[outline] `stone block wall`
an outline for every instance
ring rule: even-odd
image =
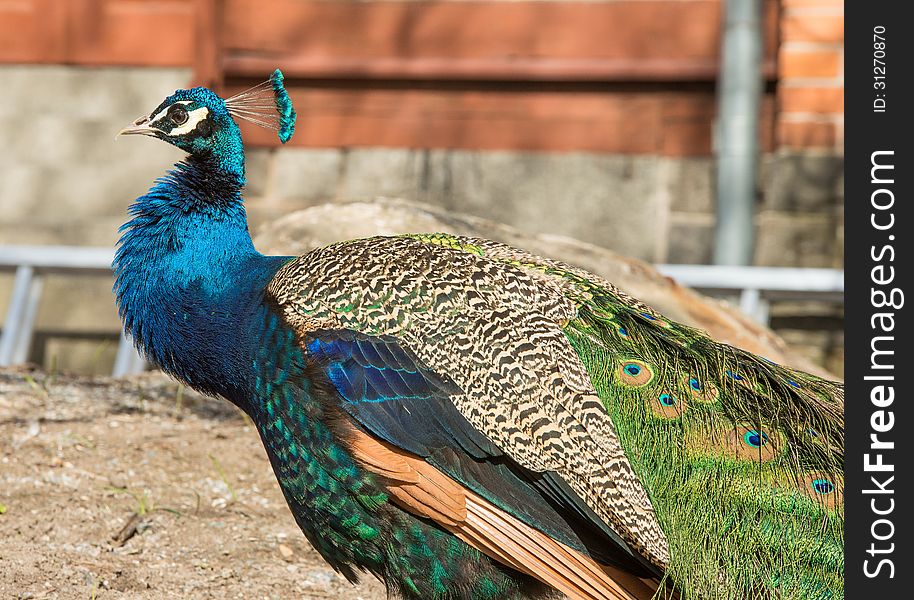
[[[566,235],[652,262],[704,264],[710,260],[714,225],[713,162],[710,158],[560,153],[488,152],[444,150],[369,149],[257,149],[248,150],[248,209],[252,224],[262,223],[302,207],[334,200],[386,196],[418,201],[503,222],[527,231]],[[843,260],[843,161],[838,155],[783,151],[763,156],[757,219],[756,264],[766,266],[841,267]]]
[[[25,66],[0,66],[0,85],[4,98],[0,105],[0,244],[113,246],[117,239],[117,229],[125,220],[127,206],[182,155],[177,149],[145,139],[127,138],[115,141],[114,136],[125,125],[156,107],[165,95],[187,84],[190,69],[83,68],[29,65]],[[45,366],[87,372],[109,369],[113,360],[119,324],[108,279],[52,276],[46,280],[38,317],[38,334],[32,357],[44,359]],[[0,319],[5,315],[13,274],[0,272]]]

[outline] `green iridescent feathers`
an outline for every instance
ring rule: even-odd
[[[448,598],[453,589],[463,589],[475,600],[520,600],[517,582],[498,565],[467,544],[425,521],[392,506],[381,482],[375,475],[360,468],[332,432],[329,423],[334,421],[321,400],[329,391],[311,383],[320,379],[304,370],[306,359],[292,331],[282,325],[278,316],[268,312],[265,316],[254,362],[258,369],[256,400],[248,410],[260,433],[287,502],[296,520],[311,543],[332,566],[352,581],[357,581],[359,571],[370,571],[408,598]]]
[[[581,317],[568,325],[567,336],[584,362],[614,422],[632,465],[648,492],[671,547],[669,574],[690,597],[737,598],[768,597],[775,589],[782,598],[841,598],[843,574],[842,452],[843,444],[842,391],[834,384],[782,368],[732,348],[713,343],[703,335],[663,321],[656,316],[627,309],[626,305],[599,297],[595,305],[582,307]]]
[[[280,70],[276,68],[270,79],[272,86],[274,97],[275,106],[280,116],[279,121],[278,137],[283,144],[290,140],[294,132],[296,117],[296,113],[294,109],[290,98],[284,86],[284,76]]]
[[[564,332],[585,366],[613,422],[631,464],[646,489],[668,541],[670,554],[668,574],[686,598],[784,598],[843,598],[843,386],[807,374],[787,369],[754,355],[710,340],[703,332],[666,321],[662,316],[584,272],[547,261],[530,261],[531,256],[519,253],[496,257],[503,262],[572,282],[579,295],[578,318],[569,320]],[[454,237],[420,236],[428,242],[478,254],[479,247]]]

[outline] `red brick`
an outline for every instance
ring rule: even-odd
[[[797,78],[834,78],[840,75],[841,55],[840,50],[800,50],[781,48],[779,63],[779,72],[782,79]]]
[[[805,42],[842,44],[844,40],[844,16],[829,16],[812,13],[814,14],[794,14],[786,16],[782,21],[781,42]]]
[[[834,123],[818,122],[781,122],[778,126],[778,146],[782,148],[835,148],[837,141],[836,128]]]
[[[779,94],[781,113],[816,113],[827,114],[842,113],[844,109],[843,95],[844,91],[843,87],[781,87]]]
[[[140,3],[111,0],[69,0],[68,61],[85,64],[111,65],[115,64],[144,65],[190,66],[195,59],[194,20],[194,4],[185,0],[159,0]]]
[[[844,4],[844,0],[781,0],[782,6],[787,9],[794,8],[818,8],[831,7],[843,10]]]

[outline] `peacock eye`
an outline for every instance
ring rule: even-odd
[[[170,120],[177,126],[183,125],[188,119],[188,113],[183,105],[174,105],[169,109],[168,114]]]

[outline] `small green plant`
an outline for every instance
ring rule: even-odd
[[[102,365],[102,356],[112,345],[112,340],[105,339],[96,345],[96,347],[91,358],[92,372],[97,373],[103,372]]]
[[[134,513],[140,516],[144,516],[155,509],[153,501],[145,491],[132,490],[125,487],[116,487],[112,486],[107,489],[115,494],[122,494],[131,496],[135,502]]]
[[[57,379],[58,373],[58,357],[56,353],[51,356],[50,362],[50,366],[48,370],[47,387],[49,387],[55,384]]]
[[[221,479],[228,489],[230,493],[231,499],[233,503],[237,501],[237,497],[235,492],[227,477],[221,464],[216,457],[209,453],[209,458],[210,458],[214,466]]]
[[[173,508],[156,506],[150,495],[144,490],[142,491],[134,490],[124,487],[109,486],[107,490],[115,494],[129,495],[135,501],[134,512],[138,517],[143,517],[155,511],[162,511],[181,516],[181,512]]]
[[[95,442],[88,438],[80,434],[68,433],[64,434],[64,439],[71,440],[74,442],[92,450],[96,448]]]
[[[185,389],[184,385],[179,383],[177,388],[176,395],[175,410],[178,415],[180,415],[182,411],[183,403],[183,397]]]
[[[100,575],[93,578],[93,584],[90,593],[90,600],[96,600],[98,592],[99,585],[102,579]]]
[[[24,379],[35,392],[40,395],[44,397],[45,399],[49,398],[49,391],[47,387],[46,381],[38,382],[35,378],[30,375],[23,375]]]
[[[256,425],[250,416],[245,412],[233,404],[230,405],[236,412],[244,421],[247,426],[255,430]]]

